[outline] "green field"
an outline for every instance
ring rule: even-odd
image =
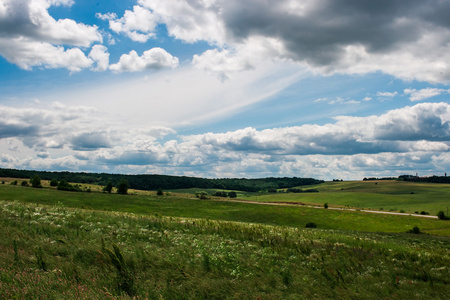
[[[66,192],[47,187],[41,189],[16,185],[0,184],[0,299],[298,299],[447,299],[450,292],[450,221],[409,216],[384,215],[354,211],[322,209],[295,205],[273,205],[233,202],[218,198],[201,200],[194,197],[192,189],[157,197],[155,192],[130,191],[130,196],[95,192]],[[328,202],[333,205],[358,205],[333,203],[333,199],[343,199],[353,195],[365,195],[376,203],[382,199],[379,195],[405,196],[405,203],[412,205],[421,203],[426,211],[433,212],[441,201],[431,199],[428,203],[414,202],[408,197],[419,195],[448,194],[446,186],[436,185],[442,190],[432,189],[435,185],[378,183],[375,188],[365,183],[338,182],[319,185],[320,192],[312,194],[292,194],[258,195],[258,201],[298,202],[299,196],[314,200],[309,203]],[[305,230],[305,224],[313,221],[318,228]],[[423,234],[406,233],[417,226]],[[92,191],[99,191],[100,187],[90,186]],[[406,194],[413,186],[415,193]],[[255,195],[242,198],[254,200]]]
[[[359,212],[320,209],[307,207],[263,205],[229,202],[216,199],[201,200],[190,194],[171,194],[171,196],[160,196],[144,194],[124,195],[101,193],[83,193],[59,191],[55,189],[36,189],[28,187],[5,185],[0,185],[1,200],[15,201],[53,205],[59,204],[67,207],[126,212],[148,215],[156,214],[165,216],[199,218],[228,221],[236,221],[303,228],[308,222],[315,222],[320,229],[328,229],[354,230],[372,232],[405,232],[416,226],[425,232],[450,236],[450,222],[440,220],[408,216],[383,215]]]
[[[319,190],[319,193],[282,193],[263,195],[257,197],[257,201],[268,202],[297,202],[317,204],[322,204],[327,203],[331,206],[348,206],[358,208],[392,210],[398,211],[403,210],[408,213],[425,211],[435,216],[439,211],[446,211],[450,204],[450,184],[414,183],[410,182],[387,180],[383,181],[361,181],[339,182],[328,182],[315,186],[304,186],[303,189],[308,189],[313,188]],[[255,200],[254,196],[250,199]]]

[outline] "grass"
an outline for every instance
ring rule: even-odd
[[[60,203],[56,205],[26,204],[22,201],[0,201],[0,299],[270,299],[447,299],[450,285],[450,238],[429,235],[400,233],[373,233],[337,230],[305,229],[281,226],[201,219],[171,217],[69,208]],[[122,201],[127,200],[117,195],[110,195]],[[2,197],[7,189],[1,188]],[[72,198],[73,194],[61,194]],[[140,198],[128,195],[128,199]]]
[[[320,205],[327,203],[331,206],[347,206],[359,208],[393,210],[398,211],[403,210],[408,213],[426,211],[435,216],[440,211],[446,211],[450,204],[450,184],[417,183],[398,181],[353,181],[351,182],[328,182],[314,186],[304,186],[305,189],[313,188],[319,190],[319,193],[303,193],[299,194],[289,193],[281,193],[265,195],[259,195],[256,200],[264,202],[299,202]]]
[[[304,228],[307,223],[312,222],[316,223],[319,229],[329,229],[354,230],[372,232],[405,232],[416,226],[423,232],[438,235],[445,235],[450,236],[450,222],[436,219],[430,219],[407,216],[382,215],[359,212],[320,209],[304,207],[286,206],[258,205],[246,203],[238,203],[215,200],[201,200],[190,194],[174,194],[170,196],[142,195],[124,195],[101,193],[83,193],[59,191],[52,189],[36,189],[28,187],[5,185],[0,185],[1,200],[16,201],[24,203],[35,203],[47,205],[56,205],[60,204],[67,207],[135,213],[145,215],[152,215],[156,214],[166,216],[211,219],[215,220],[244,222]]]

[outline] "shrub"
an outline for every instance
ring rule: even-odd
[[[421,211],[420,214],[423,215],[429,215],[429,213],[425,211]]]
[[[80,192],[82,191],[80,187],[77,185],[72,185],[70,184],[65,180],[64,179],[60,181],[57,188],[58,190],[71,191]]]
[[[415,226],[415,227],[412,228],[414,229],[407,231],[410,233],[416,234],[420,234],[421,233],[419,227]]]
[[[117,187],[117,193],[120,194],[126,195],[128,192],[129,185],[127,180],[123,179],[119,182],[119,183]]]
[[[328,203],[324,203],[324,208],[327,209],[328,209],[329,205],[328,207]]]
[[[196,197],[200,199],[208,199],[208,193],[204,191],[199,191],[195,193]]]
[[[31,181],[32,188],[33,187],[38,188],[42,188],[41,182],[41,178],[37,175],[35,175]]]
[[[103,187],[103,192],[111,193],[113,188],[113,185],[111,181],[110,180],[104,188]]]
[[[22,181],[21,186],[28,186],[28,182],[26,181]]]
[[[13,185],[17,185],[18,181],[16,180],[14,181],[13,181],[9,184]]]
[[[50,186],[54,187],[58,186],[58,180],[56,179],[52,179],[50,182]]]
[[[317,228],[317,226],[314,222],[310,222],[306,224],[305,228]]]
[[[163,196],[164,194],[162,189],[158,189],[157,191],[157,195],[159,196]]]
[[[437,215],[438,217],[438,219],[443,220],[449,220],[450,218],[446,216],[445,215],[444,211],[439,211]]]
[[[230,198],[236,198],[237,196],[236,192],[232,191],[233,192],[229,192],[228,195]]]

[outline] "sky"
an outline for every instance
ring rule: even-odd
[[[396,176],[404,174],[442,175],[450,169],[450,0],[378,0],[96,0],[0,0],[0,167],[32,170],[179,175],[213,178],[310,177],[325,180]]]

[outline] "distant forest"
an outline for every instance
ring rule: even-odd
[[[108,182],[112,182],[115,187],[123,179],[127,180],[130,188],[144,190],[171,189],[185,189],[189,188],[210,189],[236,190],[250,192],[266,191],[270,189],[281,189],[323,183],[324,181],[311,178],[299,178],[295,177],[247,179],[243,178],[232,178],[214,179],[180,176],[158,175],[127,175],[100,173],[68,172],[57,172],[5,169],[0,168],[0,177],[21,178],[33,178],[36,174],[43,180],[51,180],[55,179],[59,181],[64,180],[74,183],[95,184],[105,186]]]
[[[363,181],[380,180],[393,180],[408,181],[414,182],[435,183],[450,183],[450,177],[446,176],[438,176],[434,175],[429,177],[420,177],[412,175],[401,175],[397,177],[399,178],[393,177],[388,177],[378,178],[374,177],[368,178],[364,178]]]

